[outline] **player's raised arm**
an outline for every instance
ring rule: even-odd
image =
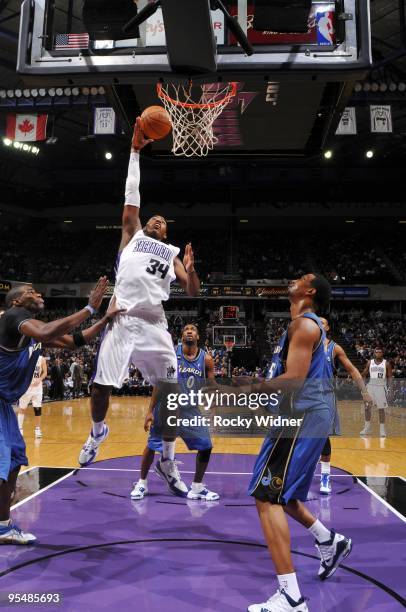
[[[185,248],[184,258],[182,263],[179,258],[175,258],[174,263],[174,269],[176,278],[189,297],[195,297],[199,295],[200,289],[200,281],[194,267],[194,255],[191,243],[188,243]]]
[[[373,403],[373,399],[368,392],[363,378],[359,371],[350,360],[341,346],[336,344],[334,348],[334,357],[336,357],[344,368],[348,373],[357,385],[361,392],[364,401],[368,403]]]
[[[140,177],[139,153],[141,149],[152,142],[152,140],[145,138],[140,126],[140,118],[138,117],[135,123],[128,169],[128,172],[125,189],[125,201],[122,219],[122,236],[119,251],[121,252],[129,242],[136,232],[142,228],[139,216],[140,206],[140,193],[139,191]]]

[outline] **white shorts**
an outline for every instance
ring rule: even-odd
[[[120,315],[106,330],[102,339],[97,359],[94,383],[121,388],[125,379],[129,377],[129,367],[131,363],[138,368],[145,379],[154,385],[160,382],[177,382],[177,359],[171,336],[167,329],[167,323],[165,317],[161,318],[138,316]]]
[[[378,409],[385,409],[388,407],[386,387],[377,385],[367,384],[367,388],[368,392],[372,397],[374,401],[374,405]]]
[[[19,399],[18,406],[22,409],[26,409],[31,401],[34,408],[40,408],[42,405],[43,394],[42,383],[39,385],[34,387],[30,387],[23,396]]]

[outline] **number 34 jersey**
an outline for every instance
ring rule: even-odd
[[[159,241],[146,235],[141,229],[133,237],[129,243],[123,250],[119,258],[116,276],[115,295],[119,306],[127,309],[127,314],[136,315],[141,311],[153,316],[163,316],[163,310],[162,301],[168,300],[170,293],[170,285],[175,280],[174,261],[179,252],[179,248]]]

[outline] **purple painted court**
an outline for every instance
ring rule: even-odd
[[[167,612],[184,611],[231,612],[244,611],[250,603],[264,601],[276,590],[276,583],[268,553],[264,545],[253,501],[245,494],[254,457],[247,455],[213,455],[206,481],[210,488],[221,493],[220,502],[197,502],[179,499],[168,494],[163,484],[152,472],[149,479],[150,495],[139,503],[128,499],[132,482],[138,478],[139,458],[120,458],[96,463],[92,468],[69,474],[47,490],[19,505],[14,512],[15,519],[24,529],[34,532],[40,541],[32,548],[3,547],[0,562],[0,592],[60,592],[64,603],[51,609],[75,611],[112,610],[148,612],[163,611]],[[331,580],[323,583],[317,577],[318,562],[313,541],[303,528],[292,523],[292,548],[303,594],[308,598],[311,612],[393,612],[404,609],[402,598],[406,597],[405,564],[405,523],[381,500],[349,475],[335,469],[333,480],[334,494],[330,497],[319,497],[316,479],[310,495],[310,508],[324,523],[353,538],[354,550]],[[181,469],[188,483],[193,477],[194,455],[183,455]],[[44,607],[31,605],[31,610]]]

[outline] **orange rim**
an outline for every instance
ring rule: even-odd
[[[237,91],[237,82],[230,82],[228,86],[231,86],[230,91],[226,94],[224,98],[216,102],[206,103],[189,103],[181,102],[172,98],[165,93],[162,88],[162,84],[160,83],[157,84],[157,94],[160,99],[164,99],[174,105],[186,108],[202,109],[205,108],[214,108],[221,105],[228,101],[236,95]]]

